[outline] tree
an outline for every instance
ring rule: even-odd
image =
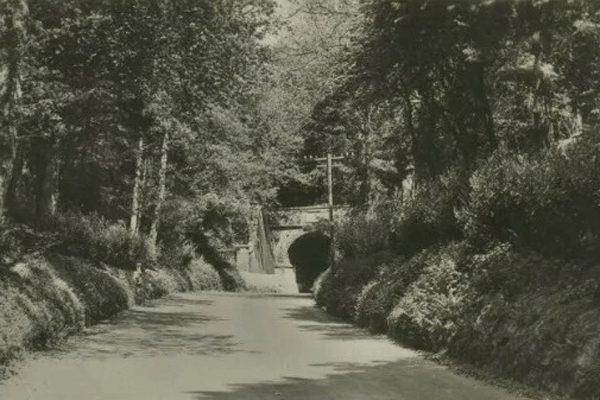
[[[32,79],[28,88],[29,130],[45,133],[33,139],[29,162],[39,167],[32,169],[39,182],[38,201],[39,214],[48,214],[48,200],[57,180],[57,163],[62,165],[61,188],[67,191],[66,206],[101,212],[109,217],[121,219],[128,208],[132,231],[139,230],[140,223],[156,237],[162,204],[167,197],[170,171],[168,154],[172,145],[193,129],[199,128],[198,114],[216,105],[227,107],[249,100],[251,83],[261,74],[267,54],[260,41],[269,25],[268,16],[273,6],[270,1],[258,0],[242,4],[226,0],[216,2],[196,0],[175,3],[157,0],[122,2],[71,1],[60,3],[39,1],[32,10],[33,19],[38,22],[35,33],[38,44],[32,62]],[[88,193],[81,193],[82,175],[97,176]],[[77,157],[65,159],[63,151],[73,152]],[[149,190],[153,181],[158,185],[158,191]]]
[[[281,17],[284,28],[272,41],[274,57],[271,66],[272,78],[261,88],[260,115],[265,115],[265,123],[273,140],[290,143],[286,157],[294,162],[296,168],[286,168],[289,172],[281,186],[278,197],[280,203],[288,205],[302,205],[317,201],[323,190],[322,174],[312,174],[312,166],[302,165],[300,160],[304,153],[304,125],[309,121],[313,108],[317,102],[330,95],[343,79],[346,56],[352,46],[352,41],[361,17],[359,11],[359,2],[354,0],[312,0],[310,1],[291,1]],[[326,149],[320,149],[320,154]]]
[[[392,142],[396,149],[396,169],[401,172],[408,164],[415,167],[417,181],[424,181],[438,176],[454,166],[461,167],[465,176],[499,146],[512,148],[518,151],[536,151],[559,139],[567,137],[577,132],[578,111],[582,106],[575,91],[566,89],[575,83],[582,90],[581,83],[592,76],[589,60],[573,59],[583,45],[571,40],[573,34],[593,42],[595,29],[591,21],[595,18],[597,6],[588,1],[565,2],[553,1],[544,2],[526,1],[517,2],[495,1],[478,3],[437,1],[410,1],[372,0],[363,3],[360,30],[355,34],[345,67],[337,71],[338,78],[328,101],[316,105],[312,117],[319,129],[313,131],[317,136],[341,123],[333,115],[349,109],[358,110],[365,116],[372,107],[393,109],[396,115],[380,114],[396,128],[398,138]],[[581,71],[580,65],[587,70],[583,79],[572,72],[568,77],[563,71]],[[361,125],[346,117],[345,128]]]
[[[22,158],[22,151],[19,147],[19,134],[21,114],[21,87],[23,71],[23,61],[26,44],[26,31],[25,27],[28,11],[26,3],[22,0],[11,0],[3,2],[0,6],[0,14],[2,18],[0,22],[0,62],[2,83],[0,95],[1,119],[2,132],[0,139],[0,215],[5,213],[7,207],[12,208],[14,204],[15,183],[20,173]]]

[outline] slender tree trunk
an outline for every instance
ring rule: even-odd
[[[156,249],[159,223],[161,210],[166,196],[166,177],[168,165],[168,155],[169,135],[168,131],[165,131],[161,149],[161,157],[159,175],[159,180],[158,195],[157,199],[150,231],[150,242],[153,248]]]
[[[41,158],[39,166],[37,180],[38,180],[36,202],[36,220],[37,224],[42,224],[48,221],[56,213],[58,201],[58,185],[60,160],[58,156],[58,145],[57,141],[51,142],[47,140],[43,140],[40,144],[40,156]]]
[[[0,163],[0,216],[2,216],[7,210],[9,202],[9,195],[10,191],[9,189],[15,169],[15,163],[17,155],[16,140],[15,141],[16,131],[16,126],[10,126],[8,130],[8,136],[7,140],[2,140],[2,142],[8,142],[6,146],[7,153],[2,152],[2,160]]]
[[[371,182],[370,165],[370,152],[368,140],[368,135],[365,135],[363,147],[363,152],[362,156],[363,158],[362,162],[364,170],[364,201],[366,205],[371,205],[372,201],[371,200],[372,193],[371,192],[372,186]]]
[[[421,173],[421,159],[418,153],[418,139],[416,135],[414,121],[414,110],[409,90],[405,87],[402,91],[402,97],[404,101],[403,115],[404,119],[404,129],[407,131],[410,138],[410,145],[413,158],[412,163],[412,171],[418,170]],[[402,147],[398,146],[398,152],[396,156],[396,166],[399,171],[404,170],[408,167],[405,164],[405,156],[400,149]]]
[[[474,74],[472,74],[473,78],[477,80],[476,89],[476,95],[479,99],[483,122],[490,149],[492,151],[497,148],[497,141],[492,107],[490,101],[485,78],[485,68],[483,62],[476,64],[474,68]]]
[[[133,189],[132,198],[132,204],[130,220],[130,233],[135,236],[139,230],[140,204],[140,196],[142,181],[143,156],[143,152],[144,142],[143,137],[139,137],[138,147],[136,153],[136,161],[134,185]]]
[[[7,129],[0,141],[0,147],[4,147],[5,151],[0,151],[0,216],[5,212],[9,198],[10,188],[13,178],[18,152],[18,112],[17,108],[21,97],[20,83],[21,79],[21,62],[25,35],[24,20],[28,11],[26,3],[21,0],[12,0],[6,5],[7,9],[4,15],[4,24],[6,28],[6,75],[4,81],[4,91],[0,97]]]
[[[18,206],[17,189],[22,177],[25,158],[25,151],[22,145],[18,145],[10,176],[6,186],[5,203],[6,212],[11,215],[15,215],[18,211]]]

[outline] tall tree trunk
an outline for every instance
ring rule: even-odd
[[[498,145],[495,130],[493,112],[489,97],[486,80],[485,79],[485,67],[483,62],[477,62],[472,69],[471,78],[474,83],[474,87],[475,95],[478,99],[479,103],[478,107],[480,110],[485,132],[487,137],[490,152],[496,149]]]
[[[6,186],[5,203],[5,208],[9,215],[16,215],[18,212],[18,201],[17,190],[22,177],[25,158],[25,150],[21,143],[16,149],[16,153],[9,179]]]
[[[397,146],[396,155],[396,160],[395,162],[398,172],[403,175],[407,172],[407,168],[414,172],[415,170],[419,170],[421,173],[421,160],[418,155],[418,147],[417,138],[415,130],[414,117],[414,110],[411,98],[411,94],[405,83],[403,83],[401,94],[404,101],[403,113],[404,123],[404,128],[408,133],[410,140],[410,152],[413,159],[411,160],[412,166],[406,164],[405,153],[401,150],[401,146]]]
[[[168,165],[168,155],[169,135],[168,131],[165,131],[161,149],[161,157],[159,175],[159,181],[158,194],[150,231],[150,242],[153,248],[156,249],[159,223],[161,210],[166,196],[166,177]]]
[[[58,142],[46,139],[42,139],[39,144],[39,149],[38,157],[40,157],[37,178],[36,209],[36,221],[38,225],[43,224],[49,220],[55,213],[57,209],[58,199],[58,186],[60,159],[58,156]]]
[[[133,189],[132,198],[132,205],[130,219],[130,233],[135,236],[139,230],[140,204],[140,194],[142,182],[143,154],[144,141],[142,135],[139,139],[138,146],[136,153],[136,161],[134,185]]]
[[[15,162],[17,157],[16,136],[16,126],[9,126],[8,131],[8,137],[3,138],[0,142],[0,147],[4,147],[5,151],[0,151],[1,160],[0,165],[0,218],[7,210],[10,184],[13,179],[13,174],[15,170]]]
[[[5,41],[6,45],[6,75],[4,81],[4,91],[0,97],[1,105],[3,109],[3,121],[6,128],[5,134],[0,137],[0,147],[6,150],[0,152],[0,216],[6,211],[11,184],[18,153],[18,106],[21,96],[20,90],[22,53],[25,40],[25,33],[24,20],[28,12],[26,3],[21,0],[9,0],[3,7],[4,18],[3,18],[6,29]]]

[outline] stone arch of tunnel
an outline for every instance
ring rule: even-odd
[[[296,228],[292,229],[286,229],[273,232],[273,245],[275,260],[278,267],[292,267],[288,253],[289,248],[294,241],[308,232],[310,232],[301,228]]]
[[[287,252],[291,263],[294,266],[297,286],[300,293],[305,293],[310,292],[314,282],[319,275],[329,267],[329,253],[331,242],[330,237],[319,231],[313,231],[304,234],[296,238],[290,245]]]

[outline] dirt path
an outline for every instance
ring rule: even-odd
[[[71,339],[57,351],[42,354],[26,363],[20,373],[0,386],[0,399],[5,400],[225,400],[311,399],[428,400],[512,400],[517,399],[501,390],[453,373],[446,369],[424,360],[415,353],[393,344],[383,337],[373,337],[314,308],[312,299],[301,295],[213,294],[181,294],[158,302],[152,307],[137,307],[106,323],[94,327],[80,336]]]

